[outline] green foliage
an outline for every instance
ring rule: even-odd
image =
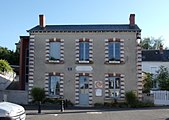
[[[2,72],[8,72],[13,71],[13,70],[9,64],[6,60],[0,60],[0,72],[4,73]]]
[[[63,99],[55,98],[46,98],[44,101],[44,103],[51,104],[60,105],[62,100]],[[67,101],[67,105],[69,106],[73,106],[73,103],[69,100],[65,101],[67,100],[64,100],[65,105]]]
[[[15,52],[7,49],[7,48],[0,47],[0,59],[3,59],[7,61],[12,65],[19,65],[19,52],[17,49]]]
[[[38,102],[39,101],[43,102],[45,99],[45,93],[44,89],[36,87],[34,87],[31,91],[31,95],[33,98],[34,102]]]
[[[126,92],[125,97],[126,101],[129,106],[132,106],[136,104],[138,100],[137,101],[137,97],[133,91],[128,91],[130,92]]]
[[[160,67],[160,68],[157,72],[157,78],[156,78],[159,84],[160,89],[163,90],[169,90],[169,73],[167,67],[161,66]]]
[[[144,38],[141,42],[141,45],[143,49],[157,49],[155,50],[160,49],[160,45],[163,45],[162,41],[163,43],[163,39],[161,37],[157,38],[152,37],[150,38],[149,36],[148,38]]]
[[[144,93],[149,93],[151,89],[153,86],[153,81],[152,74],[148,73],[145,73],[144,81],[143,92]]]

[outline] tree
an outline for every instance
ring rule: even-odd
[[[152,40],[149,38],[145,38],[141,41],[141,45],[143,49],[152,49]]]
[[[13,71],[13,70],[9,64],[6,60],[0,60],[0,72],[2,73],[6,72],[10,72]]]
[[[143,81],[144,83],[143,89],[143,93],[149,93],[151,89],[153,86],[153,81],[152,74],[148,73],[145,73],[145,76]]]
[[[19,52],[17,49],[15,52],[7,49],[8,48],[0,47],[0,59],[3,59],[7,61],[12,65],[19,65]]]
[[[141,42],[141,45],[143,49],[157,49],[155,50],[160,49],[160,45],[163,45],[163,39],[161,37],[157,38],[152,37],[150,38],[149,36],[148,38],[144,38]]]
[[[45,98],[45,93],[44,89],[37,87],[33,87],[35,88],[32,88],[31,92],[31,96],[32,96],[34,101],[37,102],[42,102]]]
[[[169,73],[167,68],[163,66],[160,66],[160,68],[157,72],[157,78],[156,78],[159,84],[159,88],[162,90],[169,90]]]

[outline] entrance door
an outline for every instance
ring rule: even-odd
[[[88,76],[80,76],[79,83],[80,84],[79,91],[80,92],[79,97],[79,105],[86,106],[90,105],[89,104],[89,82],[88,78],[89,80]]]

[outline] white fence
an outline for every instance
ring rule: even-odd
[[[157,105],[169,105],[169,91],[153,91],[154,99],[154,104]]]

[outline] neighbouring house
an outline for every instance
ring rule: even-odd
[[[147,73],[151,73],[153,76],[153,78],[155,78],[157,74],[158,69],[159,71],[160,66],[164,66],[168,68],[169,68],[169,50],[163,50],[163,46],[161,45],[159,50],[142,50],[142,71]],[[151,89],[155,90],[159,89],[158,84],[158,82],[153,79],[153,88]]]
[[[45,89],[46,96],[50,98],[61,98],[69,100],[76,105],[83,106],[91,106],[95,103],[102,103],[106,101],[111,101],[115,99],[122,102],[125,98],[125,92],[133,90],[137,94],[139,99],[142,100],[142,85],[141,48],[137,41],[141,36],[141,30],[135,23],[135,14],[131,14],[129,18],[129,24],[109,24],[87,25],[45,25],[45,15],[39,15],[39,24],[28,31],[30,36],[21,36],[20,45],[20,82],[22,86],[22,89],[27,89],[29,93],[33,87],[40,87]],[[32,100],[31,96],[29,95],[28,101],[31,102]]]

